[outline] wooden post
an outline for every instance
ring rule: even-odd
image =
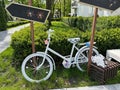
[[[35,53],[35,49],[34,36],[34,26],[32,21],[30,21],[31,34],[32,44],[32,53]],[[32,0],[29,0],[28,4],[31,6],[32,4]]]
[[[95,8],[93,21],[92,26],[92,30],[90,42],[90,47],[88,61],[88,74],[89,72],[91,61],[92,52],[94,39],[95,31],[97,18],[98,8]]]

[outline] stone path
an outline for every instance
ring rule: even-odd
[[[120,90],[120,84],[114,84],[110,85],[103,85],[97,86],[93,86],[79,87],[73,88],[69,88],[55,89],[50,89],[53,90]]]
[[[30,25],[31,24],[26,24],[24,25],[18,26],[5,31],[1,31],[0,34],[0,53],[4,51],[5,49],[9,47],[11,39],[11,35],[16,31],[18,31]]]

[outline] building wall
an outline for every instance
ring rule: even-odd
[[[94,12],[94,9],[96,9],[92,6],[85,5],[80,3],[77,3],[77,4],[76,8],[73,8],[72,4],[71,7],[71,16],[73,16],[76,10],[77,17],[78,16],[82,16],[86,17],[93,16]],[[98,9],[98,15],[101,16],[107,16],[111,15],[111,12],[103,9]],[[74,1],[75,1],[76,0],[74,0]],[[77,2],[78,2],[78,1],[77,0]]]

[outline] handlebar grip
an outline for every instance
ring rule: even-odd
[[[48,33],[54,32],[54,30],[50,29],[49,28]]]
[[[48,35],[48,39],[50,39],[51,33],[55,31],[51,29],[50,29],[47,31]]]

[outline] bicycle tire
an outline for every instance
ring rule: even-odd
[[[88,62],[89,49],[91,48],[88,47],[86,48],[85,48],[81,50],[79,50],[75,57],[77,68],[81,71],[86,71]],[[94,48],[93,49],[92,56],[97,55],[100,53]]]
[[[41,64],[44,57],[44,55],[43,54],[33,53],[35,54],[31,54],[25,58],[23,62],[21,67],[22,73],[25,79],[29,81],[30,82],[34,82],[38,83],[46,80],[49,79],[49,78],[51,75],[53,71],[53,66],[52,62],[49,57],[46,57],[45,60],[44,64],[43,64],[39,70],[36,70],[36,67]]]

